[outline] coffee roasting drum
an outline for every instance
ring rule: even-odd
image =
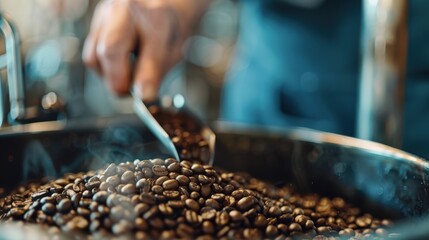
[[[249,175],[225,173],[200,164],[195,165],[187,161],[181,164],[176,164],[164,154],[165,150],[134,115],[85,122],[87,124],[68,122],[65,126],[57,122],[38,123],[19,126],[12,130],[5,128],[0,136],[0,157],[1,161],[0,178],[1,187],[8,191],[18,186],[23,180],[38,179],[48,175],[58,179],[55,184],[76,192],[81,191],[70,185],[66,187],[60,177],[69,172],[74,173],[104,168],[101,175],[97,172],[90,172],[86,178],[81,174],[69,175],[69,179],[80,178],[82,190],[82,199],[87,194],[98,203],[88,203],[87,208],[76,208],[75,214],[79,214],[60,229],[65,232],[69,230],[89,229],[91,216],[83,217],[94,209],[98,212],[122,213],[123,206],[114,205],[126,200],[120,197],[138,189],[143,190],[148,183],[144,181],[125,184],[137,174],[149,174],[154,177],[151,192],[162,194],[156,198],[151,195],[142,194],[130,214],[135,215],[140,213],[144,222],[136,222],[137,226],[159,226],[168,224],[167,218],[158,223],[160,216],[171,214],[178,208],[184,208],[183,217],[185,222],[195,221],[201,230],[209,233],[216,230],[216,237],[239,225],[231,219],[252,219],[251,226],[263,226],[247,229],[241,236],[252,238],[262,235],[268,238],[282,232],[306,231],[311,228],[320,233],[334,231],[328,228],[329,217],[323,219],[323,228],[321,220],[307,216],[306,206],[287,198],[270,203],[266,215],[262,215],[268,200],[278,194],[291,197],[294,191],[312,197],[315,193],[331,198],[321,198],[314,209],[326,204],[339,211],[347,204],[340,197],[370,215],[348,216],[358,228],[377,223],[379,227],[371,230],[373,234],[384,234],[384,225],[393,238],[397,234],[405,238],[419,234],[429,234],[424,224],[429,210],[428,176],[429,166],[424,160],[396,149],[372,142],[305,129],[280,129],[220,124],[214,129],[217,133],[215,165],[229,172],[247,172],[250,176],[266,180],[279,186],[287,182],[287,186],[261,195],[271,197],[264,200],[258,195],[249,195],[248,191],[232,191],[245,187],[254,191],[263,186],[249,180]],[[49,217],[52,212],[71,213],[76,197],[60,199],[45,198],[39,209]],[[127,233],[131,227],[120,221],[112,226],[112,233]],[[192,236],[193,230],[184,224],[176,226],[179,233],[173,237]],[[183,201],[163,201],[167,198],[177,199],[176,194],[188,191],[189,197]],[[0,228],[2,233],[15,232],[20,226],[7,224]],[[118,198],[108,197],[109,184],[120,186],[116,194]],[[46,192],[40,191],[31,197],[34,201],[48,196]],[[210,192],[204,193],[204,183],[213,183]],[[226,206],[225,215],[212,211]],[[262,212],[250,218],[254,206]],[[40,233],[35,229],[28,229],[20,234],[28,233],[35,234]],[[92,188],[106,189],[94,194],[90,193]],[[151,166],[151,172],[144,172],[146,164]],[[341,236],[352,236],[344,229]],[[214,182],[215,172],[221,178]],[[289,183],[294,184],[295,190],[289,188]],[[153,159],[140,162],[134,159]],[[251,229],[265,229],[254,233]],[[215,189],[223,185],[217,194]],[[224,227],[216,229],[217,223]],[[277,219],[276,225],[269,222]],[[168,237],[171,232],[159,237]],[[179,169],[181,174],[173,173]],[[239,200],[232,203],[234,197]],[[353,215],[353,209],[347,213]],[[186,189],[178,190],[186,185]]]

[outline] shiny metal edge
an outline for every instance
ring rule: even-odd
[[[134,102],[134,108],[135,112],[145,124],[165,147],[173,157],[180,161],[180,158],[176,148],[174,144],[171,139],[167,133],[153,116],[140,98],[133,94]]]
[[[49,121],[45,122],[39,122],[26,124],[18,125],[14,125],[6,127],[0,129],[0,137],[3,136],[15,135],[24,134],[35,134],[45,132],[50,132],[63,130],[66,126],[66,122],[64,121]]]
[[[272,135],[287,137],[292,140],[309,142],[319,144],[330,144],[337,145],[342,147],[360,149],[372,153],[384,156],[392,157],[398,159],[409,161],[429,169],[429,163],[423,158],[396,148],[379,143],[338,134],[320,131],[307,128],[293,127],[279,127],[259,125],[250,124],[234,123],[222,121],[218,121],[213,124],[217,133],[234,133],[263,134],[267,136]]]

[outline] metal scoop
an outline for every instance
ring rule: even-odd
[[[181,160],[178,152],[171,138],[165,130],[151,113],[147,106],[137,94],[130,92],[134,99],[134,108],[136,113],[139,117],[156,137],[157,137],[172,157],[176,158],[177,160]],[[186,115],[188,119],[192,119],[201,126],[200,134],[203,138],[208,144],[209,150],[209,156],[207,161],[201,160],[206,164],[212,164],[214,159],[215,147],[215,135],[213,131],[205,124],[194,114],[185,107],[178,108],[173,105],[169,108],[174,108],[174,112],[179,112]],[[157,105],[161,109],[168,111],[170,111],[160,104],[154,103],[150,105]]]
[[[150,112],[145,104],[141,98],[136,94],[131,91],[131,95],[133,96],[134,102],[134,109],[136,113],[139,117],[164,146],[172,156],[178,160],[180,160],[180,158],[176,148],[171,139],[165,130],[161,126],[158,122]]]

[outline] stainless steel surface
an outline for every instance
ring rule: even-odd
[[[158,139],[175,159],[180,160],[180,158],[176,148],[175,148],[174,144],[171,139],[167,133],[153,116],[150,112],[141,98],[134,93],[132,93],[134,101],[134,108],[136,113],[139,117],[146,125]]]
[[[5,41],[5,55],[6,61],[2,61],[3,64],[0,67],[1,68],[7,67],[8,84],[9,92],[9,96],[10,110],[9,117],[12,122],[23,117],[25,113],[24,106],[24,94],[22,74],[21,67],[21,59],[19,47],[19,37],[17,31],[13,25],[5,18],[5,16],[0,14],[0,28]],[[5,117],[4,111],[1,117],[3,120]],[[1,101],[0,104],[4,105]]]
[[[374,214],[388,215],[400,219],[409,219],[419,216],[429,215],[429,165],[424,159],[386,145],[364,140],[306,129],[294,129],[270,128],[253,126],[221,125],[215,128],[218,138],[215,165],[231,170],[248,172],[254,176],[276,182],[294,182],[300,191],[307,192],[317,192],[333,196],[342,196]]]
[[[357,128],[357,137],[382,143],[399,148],[401,146],[405,72],[407,41],[407,20],[408,0],[366,0],[362,2],[364,7],[363,11],[362,60],[360,83],[360,91],[358,115]]]

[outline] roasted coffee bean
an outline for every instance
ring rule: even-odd
[[[72,203],[74,208],[77,208],[79,205],[79,203],[82,197],[82,194],[80,193],[78,193],[73,196],[71,198]]]
[[[272,238],[278,235],[278,230],[276,226],[272,225],[268,225],[265,231],[265,233],[266,237],[271,238]]]
[[[277,206],[274,206],[270,207],[268,211],[269,215],[273,217],[277,217],[281,215],[282,213],[280,209],[280,208],[277,207]]]
[[[194,235],[194,231],[195,232],[193,228],[185,224],[181,223],[182,224],[179,224],[176,231],[177,235],[181,238],[190,238]]]
[[[162,187],[163,186],[157,185],[153,185],[151,189],[152,192],[156,194],[162,194],[164,190]]]
[[[165,160],[160,158],[156,158],[151,160],[149,161],[151,161],[153,165],[165,165]]]
[[[109,185],[110,186],[117,186],[120,182],[120,180],[118,176],[114,175],[109,177],[106,180],[106,181]]]
[[[107,192],[105,191],[101,191],[97,192],[97,193],[93,195],[92,199],[97,202],[101,204],[104,204],[106,201],[108,196],[109,196]]]
[[[291,231],[302,232],[302,228],[301,225],[300,225],[297,223],[291,223],[289,226],[289,230]]]
[[[163,214],[168,216],[173,214],[173,209],[171,207],[166,204],[160,204],[158,207],[160,212]]]
[[[179,193],[183,196],[180,196],[184,198],[185,201],[189,196],[190,198],[190,194],[187,188],[182,186],[181,185],[178,189]]]
[[[152,228],[162,230],[164,227],[164,222],[159,218],[153,218],[148,220],[149,224]]]
[[[215,227],[213,223],[209,221],[208,222],[207,220],[202,223],[202,229],[204,233],[209,234],[213,234],[215,230]]]
[[[100,216],[105,216],[109,214],[110,210],[111,209],[103,205],[99,205],[97,209],[97,211],[102,215]]]
[[[122,174],[121,178],[121,182],[125,184],[134,181],[135,176],[133,171],[128,170],[126,171]]]
[[[202,221],[202,217],[199,215],[194,211],[190,210],[186,210],[185,213],[185,217],[186,221],[190,224],[200,224]]]
[[[211,197],[213,199],[219,202],[223,202],[225,199],[225,194],[221,193],[214,193],[216,194],[212,194]]]
[[[201,195],[205,198],[207,198],[212,194],[210,185],[206,184],[208,185],[202,185],[201,188]]]
[[[185,202],[186,206],[191,210],[195,211],[199,211],[200,207],[198,203],[198,202],[193,199],[186,199]]]
[[[57,207],[58,211],[62,213],[67,213],[71,210],[72,204],[70,200],[68,199],[63,199],[58,203]]]
[[[116,165],[112,163],[113,164],[111,164],[107,167],[103,173],[103,175],[108,177],[113,175],[116,174],[117,170],[117,166]]]
[[[181,168],[181,167],[180,163],[176,162],[172,162],[174,163],[169,164],[167,168],[169,170],[167,171],[175,172],[179,172]]]
[[[217,211],[213,209],[210,210],[206,211],[205,210],[202,214],[202,219],[206,220],[210,220],[215,219]]]
[[[30,222],[36,215],[36,210],[32,209],[29,210],[25,213],[23,217],[25,221],[26,221]]]
[[[288,225],[281,223],[282,224],[278,224],[277,227],[278,230],[283,233],[288,233],[289,229]]]
[[[148,204],[144,203],[138,203],[134,208],[134,213],[138,216],[140,216],[147,211],[150,207]]]
[[[169,179],[171,180],[166,180],[166,181],[162,183],[162,187],[166,190],[175,190],[179,187],[179,183],[178,181],[174,179]]]
[[[372,220],[370,216],[362,216],[364,217],[360,217],[356,219],[356,225],[358,225],[358,226],[363,228],[369,226],[371,224]]]
[[[135,224],[134,224],[137,230],[146,231],[148,229],[148,225],[146,220],[142,218],[139,217],[135,219]]]
[[[49,215],[53,215],[55,213],[56,209],[55,205],[51,203],[47,203],[42,206],[42,210],[45,214]]]
[[[245,230],[244,228],[243,234],[244,238],[249,239],[260,239],[262,237],[262,233],[258,229],[254,228],[246,228]]]
[[[83,190],[82,196],[86,198],[92,198],[93,195],[91,191],[87,190],[85,190],[84,192]]]
[[[93,212],[97,211],[97,209],[99,205],[97,202],[92,201],[89,206],[89,210],[91,210]]]
[[[257,214],[256,218],[254,220],[254,224],[255,226],[260,228],[264,228],[268,225],[268,221],[266,217],[265,216],[261,214]]]
[[[154,195],[153,195],[149,193],[142,193],[140,196],[140,200],[144,203],[152,205],[156,203],[156,199],[155,199]]]
[[[85,216],[85,217],[90,215],[91,211],[90,213],[90,210],[87,209],[82,207],[78,207],[77,209],[77,213],[80,215]]]
[[[168,158],[164,160],[166,166],[167,166],[173,163],[178,163],[178,161],[176,159],[172,158]]]
[[[127,184],[123,187],[121,189],[121,193],[125,195],[129,195],[134,193],[136,192],[136,188],[134,184],[128,183],[130,184]]]
[[[219,210],[221,209],[221,206],[219,202],[213,199],[208,199],[205,201],[205,205],[214,209]]]
[[[147,178],[150,178],[154,176],[154,175],[151,168],[144,168],[142,169],[143,177]]]
[[[244,211],[248,210],[254,205],[255,201],[254,197],[252,196],[246,196],[248,197],[244,197],[237,202],[237,207],[240,211]]]
[[[327,226],[320,226],[322,227],[318,227],[317,230],[318,234],[325,234],[329,233],[332,229],[331,227]],[[290,230],[290,225],[289,228]]]
[[[143,216],[143,218],[147,220],[151,218],[156,216],[158,213],[158,207],[154,206],[148,210]]]
[[[231,210],[233,211],[229,212],[229,215],[232,220],[232,221],[237,222],[241,221],[243,220],[243,216],[242,213],[236,210]]]
[[[94,233],[99,230],[101,225],[100,221],[96,220],[94,222],[93,220],[90,224],[89,228],[90,232]]]
[[[128,230],[131,230],[132,226],[127,220],[121,220],[121,221],[113,225],[112,230],[113,233],[117,235],[122,234],[124,234],[130,231]]]
[[[179,200],[169,200],[167,203],[169,206],[175,209],[179,209],[185,207],[185,201]]]
[[[140,161],[138,164],[138,167],[142,168],[140,169],[147,168],[151,168],[153,165],[152,161],[146,160],[142,160],[144,161]]]
[[[50,203],[55,204],[55,199],[54,199],[51,197],[43,197],[40,201],[41,204]]]
[[[194,182],[190,182],[188,187],[189,187],[190,190],[193,191],[197,192],[200,191],[201,188],[200,185]]]
[[[191,176],[193,175],[193,171],[190,169],[186,167],[183,167],[181,170],[181,174],[185,175],[186,176]]]
[[[41,191],[40,191],[31,195],[33,201],[40,199],[49,195],[49,191],[45,190]]]
[[[166,167],[162,165],[155,165],[152,167],[152,171],[154,175],[160,177],[160,176],[164,176],[168,175],[168,171]]]
[[[168,176],[160,176],[162,177],[158,177],[155,181],[155,185],[160,185],[160,187],[163,183],[164,182],[170,179]]]
[[[151,188],[150,183],[146,178],[144,178],[140,179],[136,184],[136,187],[141,189],[142,193],[149,192],[150,188]]]
[[[98,188],[100,185],[101,183],[98,179],[97,181],[87,182],[89,183],[85,184],[85,187],[89,190],[93,190],[91,189]],[[76,191],[75,189],[72,190]]]
[[[197,192],[195,191],[190,193],[190,197],[193,199],[199,199],[201,195]]]
[[[162,194],[169,199],[174,199],[179,197],[180,195],[181,194],[177,191],[171,190],[164,190]]]
[[[217,212],[216,215],[215,221],[218,226],[223,226],[228,224],[230,220],[229,214],[227,212],[223,211],[224,212]]]
[[[198,181],[202,184],[207,184],[211,183],[211,179],[205,175],[198,175],[197,180],[198,178]]]

